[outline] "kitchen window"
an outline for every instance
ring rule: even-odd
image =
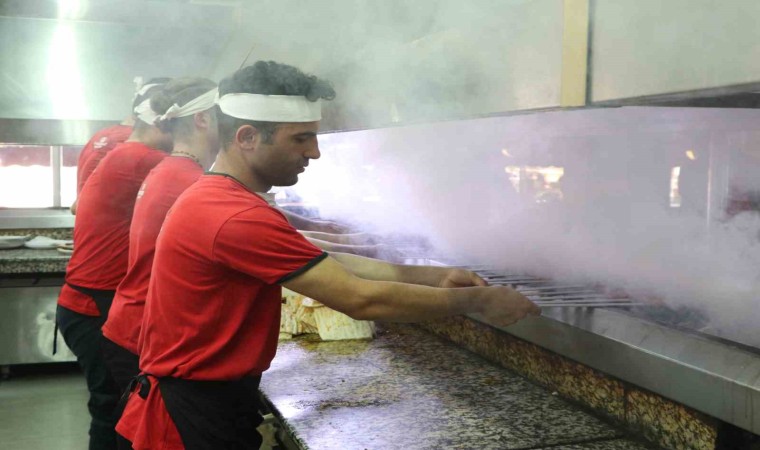
[[[65,207],[71,206],[77,197],[76,187],[77,189],[77,163],[82,146],[61,146],[61,153],[60,178],[60,185],[61,205]]]
[[[0,208],[68,208],[76,198],[76,179],[77,161],[81,146],[55,146],[8,144],[0,144]]]

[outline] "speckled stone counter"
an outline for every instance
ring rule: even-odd
[[[68,240],[72,239],[73,233],[73,228],[56,228],[32,229],[26,228],[28,229],[0,229],[0,236],[46,236],[55,239],[61,239]]]
[[[261,386],[262,394],[295,442],[305,449],[539,449],[545,448],[642,450],[648,448],[625,437],[621,431],[518,376],[423,330],[410,326],[391,325],[380,328],[378,338],[372,341],[319,342],[305,338],[281,342],[271,369],[265,373]]]
[[[465,317],[454,317],[421,324],[423,328],[479,355],[492,362],[517,373],[575,402],[585,406],[664,448],[674,450],[713,450],[718,440],[718,424],[716,420],[667,399],[614,378],[489,326]]]
[[[66,267],[69,261],[70,255],[61,253],[55,249],[48,249],[44,250],[34,249],[21,248],[17,249],[8,249],[0,250],[0,274],[46,273],[65,273]]]

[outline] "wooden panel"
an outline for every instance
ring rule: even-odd
[[[562,71],[561,86],[561,106],[583,106],[586,102],[587,68],[588,62],[589,7],[589,0],[564,0],[563,9]]]

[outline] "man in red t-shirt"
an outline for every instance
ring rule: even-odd
[[[111,150],[118,144],[127,140],[132,132],[132,126],[134,123],[131,116],[120,124],[111,126],[96,132],[83,148],[80,153],[77,165],[77,194],[79,194],[85,183],[105,154]]]
[[[118,145],[103,158],[80,192],[74,230],[75,247],[67,268],[65,283],[59,295],[56,321],[68,346],[76,356],[85,374],[90,396],[88,406],[92,419],[90,427],[90,449],[113,449],[116,445],[115,423],[117,419],[115,409],[120,393],[108,371],[101,355],[101,328],[106,318],[116,288],[126,272],[129,228],[136,194],[147,173],[167,155],[166,150],[171,148],[171,136],[152,125],[155,117],[148,104],[150,96],[161,89],[158,84],[145,93],[146,98],[136,110],[138,118],[132,133],[127,141]]]
[[[109,127],[96,132],[93,136],[85,145],[80,152],[77,165],[77,196],[80,193],[85,183],[104,156],[118,144],[127,140],[131,134],[136,118],[134,110],[138,105],[147,99],[145,95],[150,88],[165,83],[171,79],[168,78],[154,78],[147,82],[140,90],[135,93],[132,104],[132,113],[120,124]],[[76,214],[77,204],[76,199],[71,208],[72,214]]]
[[[159,120],[157,125],[171,134],[173,139],[173,149],[171,154],[160,162],[148,175],[138,193],[129,234],[129,261],[127,273],[117,288],[110,312],[103,328],[103,355],[120,390],[125,390],[128,384],[139,372],[137,343],[152,266],[156,239],[167,212],[181,193],[196,181],[213,162],[219,149],[218,130],[215,111],[216,83],[202,78],[176,78],[168,83],[152,100],[156,113],[168,116]]]
[[[465,270],[417,266],[401,266],[347,254],[328,255],[311,244],[256,192],[266,192],[273,186],[293,186],[311,159],[320,157],[316,135],[321,116],[319,100],[335,97],[330,85],[293,67],[271,62],[257,62],[219,83],[218,116],[222,148],[212,173],[206,174],[180,196],[167,215],[157,241],[153,268],[138,346],[142,373],[136,381],[116,430],[138,450],[258,448],[256,390],[261,375],[269,366],[277,347],[282,286],[315,299],[358,320],[418,321],[477,311],[496,325],[506,325],[541,311],[521,294],[507,287],[490,287],[474,273]]]

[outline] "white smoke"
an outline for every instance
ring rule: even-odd
[[[751,131],[760,120],[760,112],[745,110],[704,110],[669,108],[624,108],[539,114],[470,120],[323,135],[319,137],[323,158],[314,162],[296,188],[306,200],[319,206],[321,213],[383,232],[410,232],[427,236],[444,252],[464,261],[491,265],[504,270],[619,287],[638,299],[696,308],[711,316],[710,328],[719,334],[741,328],[749,331],[759,318],[760,214],[748,211],[729,218],[725,212],[731,192],[751,192],[759,186],[744,159],[740,172],[745,176],[730,178],[736,155],[760,153],[760,141]],[[506,165],[558,166],[566,171],[561,182],[564,200],[538,204],[533,196],[515,192],[504,170]],[[682,207],[671,207],[669,200],[671,170],[682,166]],[[706,218],[708,198],[712,198],[713,220]],[[714,172],[721,170],[728,172],[725,186]],[[690,149],[697,161],[685,156]]]

